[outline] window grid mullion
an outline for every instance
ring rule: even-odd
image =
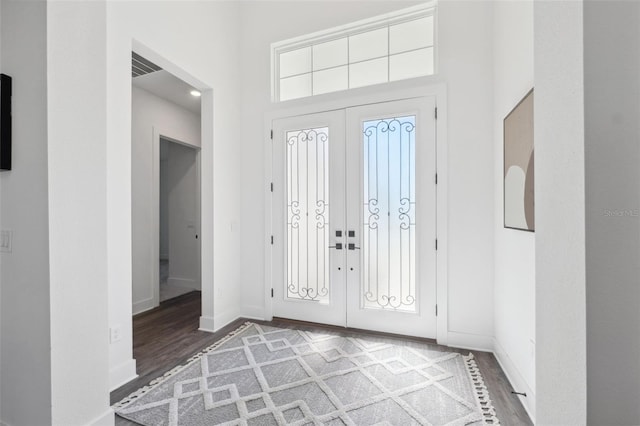
[[[281,99],[283,94],[282,89],[282,82],[289,79],[306,75],[310,76],[310,95],[296,96],[292,97],[290,92],[286,99],[291,99],[315,95],[314,77],[320,72],[339,69],[346,66],[346,76],[347,80],[346,85],[347,89],[352,89],[352,73],[351,66],[371,61],[387,58],[387,73],[386,78],[383,82],[396,81],[391,79],[391,58],[403,54],[431,49],[431,55],[435,63],[435,24],[431,27],[433,43],[422,46],[391,53],[391,27],[415,20],[430,16],[435,16],[435,11],[432,7],[421,16],[413,15],[411,19],[405,19],[399,18],[395,20],[388,21],[383,25],[375,27],[370,26],[361,28],[353,28],[341,38],[335,38],[335,40],[345,39],[347,52],[346,63],[317,69],[315,69],[314,56],[314,48],[318,45],[328,42],[326,38],[322,40],[315,39],[314,41],[306,45],[297,44],[297,47],[293,49],[281,48],[275,48],[274,53],[277,59],[273,71],[279,72],[275,77],[276,82],[277,100]],[[382,29],[386,29],[387,42],[387,51],[385,55],[354,61],[351,60],[352,51],[350,41],[352,36],[377,31]],[[279,76],[280,71],[279,69],[280,55],[307,48],[310,48],[310,71],[295,74],[284,77]],[[436,71],[434,70],[430,72],[425,69],[421,69],[414,75],[417,77],[431,75]],[[327,93],[343,89],[333,89]]]

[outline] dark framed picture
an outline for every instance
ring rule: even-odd
[[[9,76],[4,74],[0,74],[0,170],[11,170],[12,146],[12,115],[11,110],[12,100],[12,78]]]
[[[533,125],[534,95],[532,88],[504,119],[503,127],[504,133],[504,163],[503,174],[504,184],[503,188],[504,192],[504,227],[533,232],[535,228],[534,189],[534,129]]]

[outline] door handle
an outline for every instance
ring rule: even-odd
[[[355,246],[355,243],[349,243],[348,246],[348,250],[351,250],[360,249],[360,247]]]
[[[329,246],[329,248],[335,248],[337,250],[342,250],[343,246],[343,244],[341,243],[337,243],[333,246]]]

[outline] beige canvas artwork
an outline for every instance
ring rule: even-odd
[[[534,202],[534,145],[533,122],[533,88],[508,115],[504,120],[504,227],[530,231],[534,231],[535,227]]]

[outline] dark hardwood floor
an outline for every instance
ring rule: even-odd
[[[164,302],[157,308],[134,317],[133,322],[134,357],[137,362],[138,378],[113,391],[111,395],[111,404],[115,403],[141,387],[147,385],[150,381],[175,367],[184,363],[193,355],[209,346],[246,321],[240,318],[215,333],[198,331],[201,304],[201,292],[192,292]],[[533,425],[517,396],[511,394],[511,386],[492,353],[472,351],[475,357],[493,401],[498,417],[503,425]],[[433,340],[392,335],[381,333],[274,318],[272,322],[258,321],[253,322],[274,326],[307,330],[326,330],[343,335],[374,338],[391,341],[396,344],[409,345],[427,343],[437,350],[468,354],[469,350],[461,350],[437,345]],[[120,426],[136,424],[117,416],[116,425]]]

